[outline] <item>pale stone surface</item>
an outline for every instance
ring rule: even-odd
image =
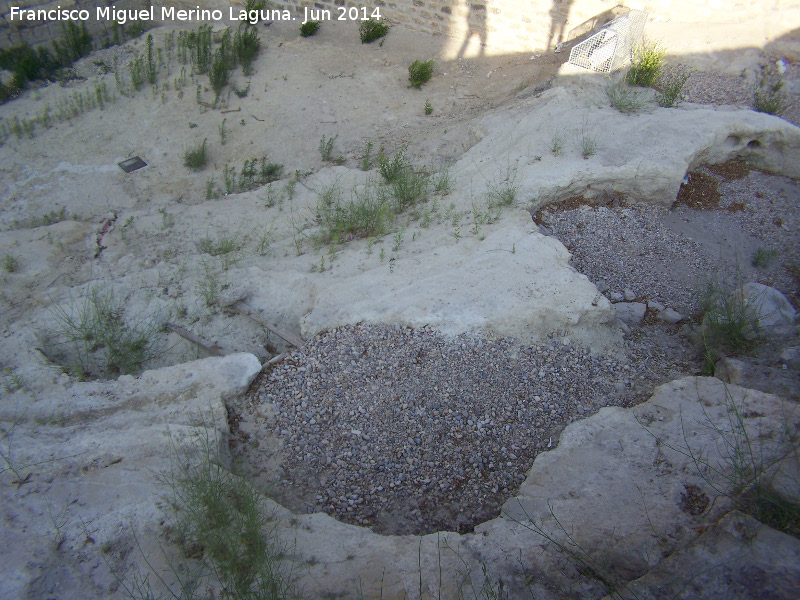
[[[756,325],[756,332],[749,332],[753,336],[766,333],[781,333],[794,324],[796,311],[782,293],[774,288],[762,284],[750,282],[744,285],[742,289],[742,296],[749,315]]]
[[[638,326],[644,318],[647,307],[644,303],[630,302],[620,302],[613,304],[616,317],[625,323],[630,326]]]

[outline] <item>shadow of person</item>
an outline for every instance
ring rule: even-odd
[[[467,25],[467,32],[463,43],[458,53],[458,58],[463,58],[466,50],[473,36],[479,37],[479,57],[484,55],[487,42],[486,15],[486,6],[478,4],[468,4]]]
[[[560,50],[560,46],[564,40],[565,27],[568,19],[571,5],[574,0],[553,0],[551,8],[549,12],[551,22],[547,45],[547,50],[553,49]]]

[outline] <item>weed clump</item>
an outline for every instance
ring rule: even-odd
[[[662,91],[657,100],[659,106],[667,108],[673,107],[679,103],[681,99],[681,92],[691,73],[680,73],[667,78],[663,78],[661,85]]]
[[[233,47],[236,59],[242,67],[242,72],[246,77],[252,73],[252,64],[260,53],[261,45],[256,28],[251,27],[241,26],[234,37]]]
[[[19,261],[13,254],[9,253],[5,253],[1,259],[3,270],[8,273],[13,273],[19,270]]]
[[[632,86],[643,87],[650,87],[654,85],[661,75],[663,68],[663,61],[665,54],[665,50],[658,43],[643,43],[634,49],[632,61],[632,64],[626,75],[625,79],[628,84]]]
[[[640,93],[631,89],[623,81],[616,84],[610,85],[606,88],[606,94],[613,108],[624,114],[632,114],[638,112],[645,106],[645,102]]]
[[[184,165],[188,168],[195,171],[201,170],[205,167],[208,158],[206,148],[206,139],[204,139],[201,145],[186,149],[184,153]]]
[[[381,149],[377,157],[378,169],[381,176],[386,183],[392,183],[402,176],[403,172],[410,168],[410,165],[403,150],[396,153],[391,159],[386,156]]]
[[[418,89],[432,77],[435,61],[432,59],[424,62],[416,60],[408,67],[409,79],[409,87],[413,87]]]
[[[345,200],[339,185],[335,184],[319,193],[315,214],[317,223],[321,226],[321,230],[319,242],[324,243],[336,242],[354,237],[373,237],[385,235],[393,217],[384,188],[368,185],[365,189],[353,191],[349,200]]]
[[[94,287],[82,301],[73,303],[69,308],[58,306],[51,310],[58,324],[53,331],[47,331],[42,337],[42,344],[45,348],[45,353],[55,362],[63,365],[80,378],[107,378],[122,374],[138,373],[162,353],[158,340],[162,327],[155,316],[139,318],[131,322],[125,319],[125,303],[118,300],[111,289],[105,290]]]
[[[300,26],[300,32],[302,37],[310,37],[315,35],[318,31],[320,27],[320,21],[307,21]]]
[[[756,111],[774,115],[779,113],[783,109],[784,101],[782,89],[784,83],[780,74],[774,64],[762,69],[762,74],[754,94],[754,107]]]
[[[226,597],[242,599],[285,599],[302,597],[293,583],[295,576],[282,559],[287,554],[278,542],[272,517],[263,504],[262,495],[245,479],[234,475],[225,469],[217,448],[218,440],[206,439],[199,458],[187,451],[175,459],[173,470],[161,479],[169,490],[169,505],[174,511],[177,539],[185,557],[196,559],[198,566],[197,576],[222,589]],[[149,584],[147,576],[134,579],[130,597],[152,598],[159,597]],[[179,589],[169,589],[169,596],[177,598],[196,597],[191,584],[182,575],[176,585]],[[172,564],[172,573],[185,573],[185,565]],[[187,597],[186,589],[192,590]]]
[[[388,33],[390,26],[375,19],[371,18],[365,21],[362,21],[359,27],[359,33],[362,44],[366,43],[370,43],[380,38],[384,37]]]

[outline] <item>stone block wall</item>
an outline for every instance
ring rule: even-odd
[[[421,31],[464,39],[474,37],[488,50],[506,52],[522,52],[554,48],[558,41],[569,41],[605,23],[630,8],[647,11],[651,17],[685,23],[749,23],[769,36],[786,31],[789,24],[781,21],[789,12],[797,22],[797,0],[675,0],[630,0],[624,3],[620,0],[284,0],[272,4],[289,7],[301,15],[304,7],[330,9],[334,19],[338,14],[336,7],[380,7],[382,16],[395,23],[401,23]]]
[[[40,0],[0,0],[0,48],[6,48],[24,43],[34,46],[43,44],[50,46],[50,40],[62,38],[62,22],[41,20],[29,21],[16,18],[12,21],[10,15],[12,6],[27,9],[55,9],[78,10],[86,9],[91,17],[85,22],[89,32],[97,39],[111,34],[112,23],[96,19],[96,8],[109,6],[121,9],[141,9],[150,7],[150,0],[54,0],[49,2]]]
[[[299,16],[304,13],[304,8],[328,9],[335,20],[339,14],[338,8],[380,8],[382,17],[423,32],[445,35],[458,41],[469,41],[493,53],[534,51],[554,48],[558,41],[569,41],[603,24],[629,8],[644,10],[652,17],[684,23],[732,23],[749,24],[770,38],[800,26],[797,0],[629,0],[621,7],[622,0],[271,0],[269,6],[275,8],[288,8]],[[10,6],[48,8],[59,5],[63,8],[86,8],[94,15],[96,6],[113,6],[121,8],[147,8],[151,3],[157,7],[174,5],[183,8],[221,8],[226,15],[228,5],[244,5],[244,0],[0,0],[0,48],[24,42],[38,44],[60,36],[61,26],[58,22],[44,23],[8,22]],[[93,34],[102,36],[111,25],[93,19],[86,23]]]

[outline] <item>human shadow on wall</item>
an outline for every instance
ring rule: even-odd
[[[547,50],[555,49],[560,51],[560,45],[565,41],[564,36],[566,24],[568,20],[570,10],[573,0],[553,0],[549,13],[551,21],[547,44]]]
[[[465,52],[473,36],[478,36],[479,40],[479,57],[484,55],[488,37],[486,25],[486,16],[487,8],[486,4],[481,4],[477,3],[467,3],[468,10],[467,19],[467,32],[463,43],[458,53],[458,58],[463,58]]]

